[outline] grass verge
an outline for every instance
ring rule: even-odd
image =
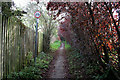
[[[61,41],[55,41],[55,42],[50,44],[51,51],[52,50],[56,50],[60,47],[61,43]],[[65,40],[64,44],[65,42],[65,49],[67,49],[71,47]]]

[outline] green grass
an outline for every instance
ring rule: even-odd
[[[71,48],[71,47],[65,40],[65,49]]]
[[[60,47],[61,43],[60,41],[55,41],[54,43],[50,44],[50,46],[52,50],[56,50]],[[66,40],[65,43],[65,49],[67,49],[71,47],[69,44],[67,44]]]
[[[61,43],[60,41],[55,41],[55,42],[50,44],[50,48],[53,50],[56,50],[60,47]]]

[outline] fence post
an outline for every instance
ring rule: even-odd
[[[36,60],[38,49],[38,45],[37,47],[38,41],[38,21],[39,19],[37,17],[36,26],[36,30],[35,43],[35,55],[34,60],[36,64]]]

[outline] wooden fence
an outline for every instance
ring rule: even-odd
[[[35,43],[34,45],[35,41],[35,31],[30,28],[27,27],[23,24],[22,24],[20,20],[15,17],[11,16],[13,17],[7,18],[5,17],[0,14],[0,20],[2,24],[0,27],[0,78],[4,77],[4,76],[9,74],[10,72],[19,71],[24,67],[24,63],[26,59],[27,54],[30,52],[34,53]],[[39,52],[42,50],[42,46],[41,46],[42,41],[40,38],[39,41],[38,41],[40,45],[38,45],[39,49],[40,49]]]

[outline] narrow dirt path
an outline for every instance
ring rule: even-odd
[[[50,66],[51,69],[49,71],[49,75],[48,73],[50,79],[51,78],[66,78],[67,74],[66,62],[65,55],[65,46],[63,42],[60,47],[56,53],[57,55],[54,60],[51,67]]]

